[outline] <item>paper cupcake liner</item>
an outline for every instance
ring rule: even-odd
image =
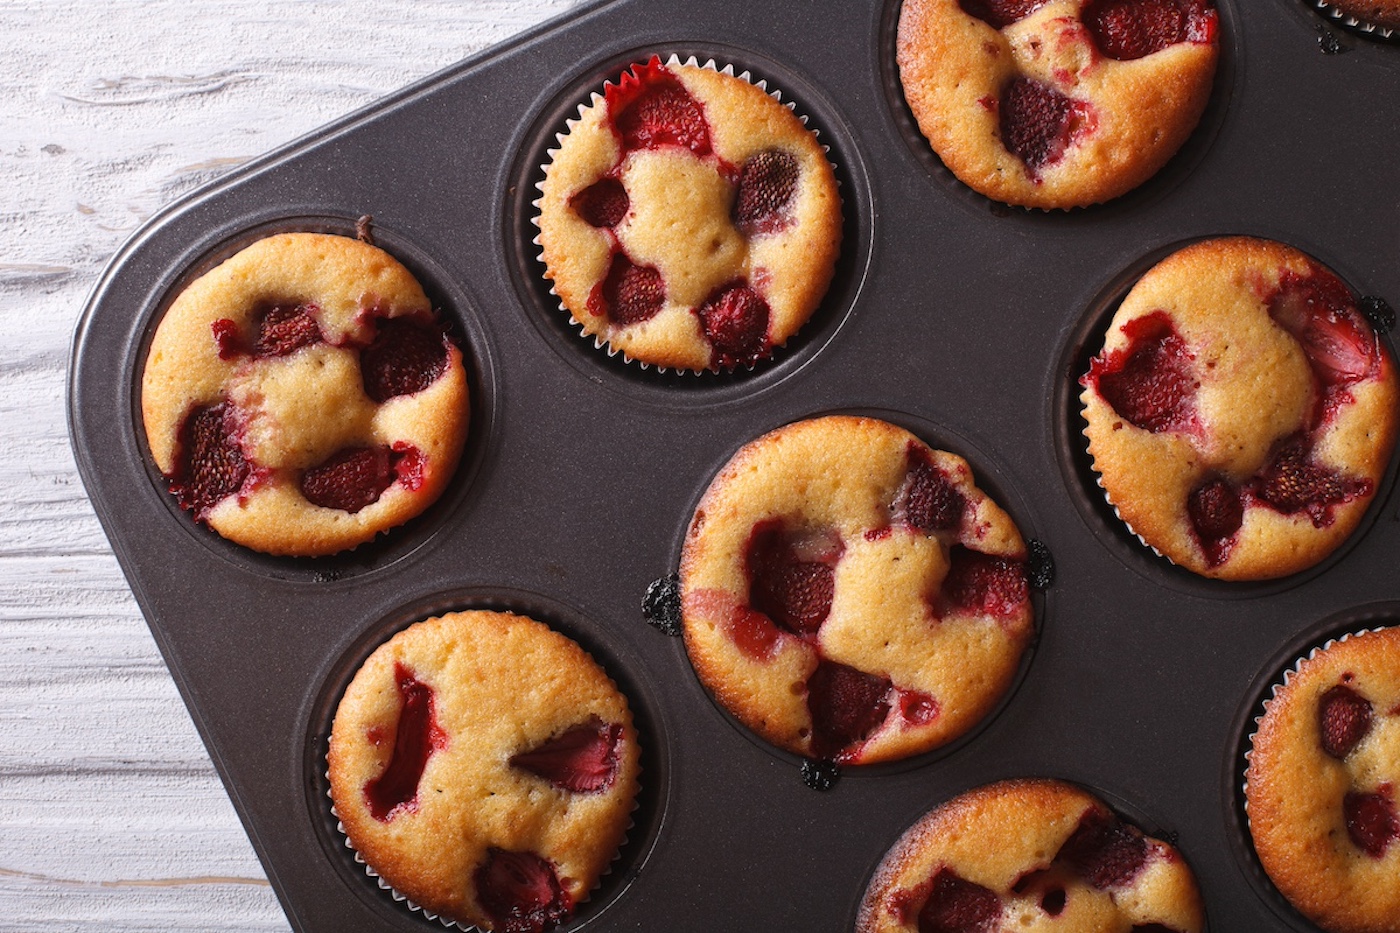
[[[1395,38],[1400,31],[1392,27],[1368,22],[1333,6],[1323,0],[1313,0],[1313,4],[1317,10],[1342,26],[1381,38],[1388,39]]]
[[[589,333],[586,326],[561,299],[552,281],[548,280],[549,294],[559,300],[558,309],[567,315],[569,322],[585,340],[592,338],[595,350],[603,350],[608,358],[621,357],[625,363],[662,374],[673,372],[701,377],[718,377],[743,371],[750,372],[771,364],[793,339],[812,323],[811,317],[780,346],[773,346],[773,355],[753,363],[715,369],[698,369],[663,365],[636,358],[599,335]],[[810,125],[809,116],[796,110],[796,101],[784,101],[781,90],[769,88],[767,80],[755,77],[746,69],[736,74],[733,64],[719,65],[713,57],[701,62],[694,54],[683,60],[673,53],[662,63],[667,66],[698,67],[743,81],[761,90],[793,114],[818,142],[834,172],[839,168],[830,158],[830,147],[821,141],[820,130]],[[535,258],[541,267],[545,266],[541,236],[540,211],[545,182],[544,172],[557,158],[565,139],[585,116],[588,110],[604,103],[606,89],[617,82],[610,79],[604,82],[603,89],[590,92],[588,100],[578,104],[576,117],[566,119],[566,131],[555,134],[556,146],[546,150],[548,161],[537,166],[540,177],[534,186],[542,195],[529,203],[535,212],[529,220],[537,232],[531,243],[537,250]],[[626,72],[630,72],[637,63],[627,65]],[[836,185],[839,190],[841,182],[838,174]]]
[[[336,809],[330,787],[329,760],[323,776],[327,784],[326,796],[330,803],[330,814],[336,821],[336,829],[346,848],[350,850],[355,862],[363,867],[365,874],[376,882],[379,888],[389,893],[395,901],[428,920],[437,922],[448,928],[454,928],[465,933],[493,933],[493,931],[440,915],[423,907],[395,888],[374,869],[354,846]],[[614,869],[631,842],[631,835],[635,827],[635,814],[639,806],[640,788],[644,771],[639,762],[637,774],[638,794],[634,796],[631,812],[616,851],[611,859],[599,874],[592,887],[575,904],[575,912],[560,926],[565,926],[579,919],[581,910],[577,909],[588,903]]]

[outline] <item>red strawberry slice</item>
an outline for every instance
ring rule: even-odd
[[[966,499],[944,473],[935,466],[928,452],[920,446],[910,443],[907,453],[906,477],[895,498],[892,511],[895,519],[926,533],[954,530],[960,526],[966,506]]]
[[[928,897],[918,915],[918,933],[997,933],[1001,928],[1002,901],[995,892],[960,877],[950,869],[943,868],[933,877]]]
[[[1381,793],[1348,792],[1343,799],[1344,818],[1349,837],[1356,846],[1373,858],[1382,858],[1390,844],[1400,837],[1400,825],[1393,802],[1390,798],[1390,784],[1380,787]]]
[[[514,755],[509,762],[511,766],[520,768],[545,779],[557,788],[575,793],[594,793],[607,789],[614,781],[619,764],[618,751],[623,732],[621,724],[608,724],[595,717],[589,721],[566,730],[533,749]]]
[[[715,359],[712,365],[721,368],[730,368],[737,365],[750,365],[770,355],[772,348],[767,336],[770,313],[769,305],[758,292],[741,281],[725,286],[709,298],[697,311],[705,337],[712,345]]]
[[[1366,735],[1371,727],[1373,711],[1372,704],[1364,697],[1344,684],[1337,684],[1322,694],[1319,700],[1318,714],[1321,743],[1325,752],[1334,759],[1344,759]]]
[[[678,145],[703,157],[711,152],[709,128],[701,105],[692,97],[680,80],[662,65],[658,57],[653,57],[646,65],[638,66],[622,76],[618,84],[606,87],[605,98],[614,129],[626,150],[650,149]]]
[[[752,659],[761,661],[771,657],[781,633],[770,617],[762,612],[743,606],[736,607],[729,619],[728,629],[730,636],[743,654]]]
[[[594,288],[588,299],[588,311],[595,316],[601,316],[620,326],[630,326],[650,319],[662,310],[665,302],[665,286],[660,272],[654,267],[635,265],[623,252],[618,251],[614,255],[606,278]]]
[[[1305,436],[1296,435],[1285,442],[1254,482],[1253,491],[1256,497],[1282,514],[1289,515],[1305,512],[1311,519],[1315,527],[1326,527],[1332,523],[1332,507],[1371,493],[1372,485],[1369,480],[1348,478],[1336,471],[1315,462],[1311,455],[1311,445]]]
[[[1116,60],[1131,60],[1141,58],[1175,44],[1187,41],[1206,42],[1213,36],[1215,13],[1206,0],[1091,0],[1081,13],[1082,20],[1089,30],[1102,54]]]
[[[1033,174],[1058,161],[1075,138],[1087,125],[1088,111],[1086,103],[1073,100],[1046,84],[1026,77],[1017,77],[1010,82],[1002,93],[999,108],[1000,136],[1006,149],[1021,160]]]
[[[440,329],[430,328],[402,316],[381,321],[373,342],[361,351],[361,375],[364,389],[369,398],[379,404],[395,397],[419,392],[430,386],[445,372],[448,362],[448,338]]]
[[[1287,271],[1281,276],[1278,289],[1267,301],[1271,317],[1299,342],[1317,378],[1326,386],[1345,386],[1369,377],[1375,371],[1380,355],[1377,337],[1367,322],[1357,311],[1349,290],[1337,277],[1320,268],[1315,268],[1306,276]]]
[[[598,228],[612,228],[622,221],[630,208],[630,199],[621,181],[612,177],[606,177],[573,195],[569,202],[570,206],[586,223]]]
[[[816,758],[839,760],[850,756],[858,745],[886,720],[890,710],[891,683],[888,679],[869,674],[841,664],[823,659],[809,678],[807,703],[813,724],[811,747]]]
[[[224,318],[215,321],[210,325],[215,341],[219,358],[226,361],[232,360],[243,351],[241,336],[237,325],[232,319]]]
[[[1209,480],[1194,489],[1188,496],[1187,511],[1193,530],[1210,566],[1219,566],[1227,557],[1243,521],[1244,505],[1238,489],[1226,480],[1217,477]]]
[[[303,475],[300,486],[303,495],[310,503],[324,508],[339,509],[353,514],[376,502],[394,480],[391,451],[387,446],[344,448],[320,464],[307,470]]]
[[[746,567],[750,582],[749,603],[755,610],[766,615],[781,628],[791,633],[806,636],[815,635],[829,614],[834,596],[834,566],[844,548],[838,541],[834,547],[810,553],[800,551],[784,533],[778,522],[761,522],[752,530],[746,553]]]
[[[1054,859],[1066,863],[1095,888],[1104,889],[1128,884],[1144,868],[1148,855],[1147,840],[1140,831],[1111,814],[1091,809],[1085,813],[1076,829],[1061,847]]]
[[[796,157],[784,150],[772,149],[761,152],[747,160],[741,168],[733,216],[734,223],[739,232],[748,237],[775,233],[785,228],[791,221],[790,207],[796,193],[800,170]]]
[[[1024,561],[981,553],[959,545],[952,548],[949,555],[950,565],[942,586],[941,597],[941,609],[1004,616],[1012,615],[1024,606],[1030,595]]]
[[[233,409],[226,401],[214,405],[196,409],[188,415],[179,432],[179,455],[170,488],[182,508],[192,511],[197,519],[203,520],[214,506],[241,489],[251,473],[251,466],[238,443]]]
[[[918,691],[896,688],[900,716],[904,722],[917,726],[926,725],[936,720],[941,713],[941,705],[934,697]]]
[[[413,672],[401,663],[395,663],[395,680],[400,699],[400,710],[390,760],[382,773],[367,783],[364,790],[365,799],[373,818],[385,823],[402,812],[414,812],[418,805],[418,788],[428,761],[433,753],[446,747],[447,738],[436,722],[434,714],[434,692],[428,685],[417,680]]]
[[[1002,29],[1028,15],[1049,0],[959,0],[959,6],[968,14],[982,20],[998,30]]]
[[[492,922],[492,929],[500,933],[542,933],[555,927],[570,916],[573,910],[572,897],[563,890],[553,865],[533,852],[513,852],[493,847],[488,850],[486,861],[476,870],[473,877],[480,905]]]
[[[321,343],[324,339],[314,315],[319,313],[319,308],[310,304],[296,305],[278,305],[266,309],[261,313],[258,323],[258,331],[253,350],[255,355],[266,358],[286,356],[299,349]]]
[[[1153,432],[1184,429],[1195,422],[1195,392],[1199,385],[1193,375],[1190,363],[1194,358],[1166,312],[1160,310],[1131,320],[1121,327],[1128,340],[1127,346],[1093,359],[1083,383],[1097,388],[1098,392],[1119,415],[1137,427]]]

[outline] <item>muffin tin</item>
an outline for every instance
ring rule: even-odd
[[[1393,462],[1364,526],[1324,565],[1281,581],[1231,586],[1193,577],[1149,553],[1112,515],[1086,464],[1075,381],[1133,277],[1176,247],[1208,235],[1249,234],[1283,240],[1317,257],[1363,295],[1400,296],[1399,125],[1386,115],[1400,96],[1400,47],[1340,30],[1299,0],[1220,0],[1223,63],[1204,122],[1160,175],[1112,204],[1071,212],[1029,212],[997,205],[959,185],[920,137],[902,99],[892,53],[899,0],[684,4],[670,0],[614,0],[589,6],[429,78],[245,167],[162,212],[125,245],[96,287],[75,336],[69,419],[78,466],[119,561],[295,929],[441,930],[382,891],[345,848],[326,799],[325,752],[333,708],[358,664],[395,630],[444,609],[484,606],[525,610],[584,644],[630,697],[642,738],[644,791],[628,841],[601,888],[564,929],[850,929],[870,874],[889,845],[929,808],[977,784],[1024,775],[1078,781],[1145,829],[1174,840],[1198,873],[1212,930],[1314,930],[1275,894],[1253,859],[1239,803],[1243,747],[1266,688],[1293,657],[1350,624],[1400,622],[1394,554],[1400,542]],[[1015,691],[981,729],[950,747],[897,765],[846,769],[825,793],[804,786],[800,760],[761,743],[726,716],[696,681],[680,641],[647,624],[640,607],[649,584],[675,571],[689,514],[712,476],[739,446],[778,425],[828,411],[878,414],[969,460],[981,484],[1054,559],[1054,583],[1036,596],[1039,637]],[[360,215],[372,214],[375,240],[412,269],[462,338],[473,392],[471,437],[448,494],[424,517],[344,556],[316,559],[267,558],[223,541],[179,512],[148,456],[139,419],[139,378],[154,324],[184,283],[258,237],[287,229],[351,233]],[[660,373],[609,357],[573,329],[543,280],[531,219],[545,152],[588,92],[653,53],[735,65],[793,99],[830,148],[845,200],[845,238],[834,284],[817,316],[771,363],[729,375]]]

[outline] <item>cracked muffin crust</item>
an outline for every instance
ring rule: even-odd
[[[915,436],[891,424],[866,417],[830,416],[786,425],[744,446],[716,476],[696,509],[685,540],[680,571],[685,645],[699,677],[722,705],[768,742],[800,755],[855,765],[893,760],[935,748],[963,734],[987,715],[1009,688],[1034,629],[1023,539],[1009,516],[977,487],[965,460],[930,448]]]
[[[842,235],[841,204],[834,173],[821,144],[790,109],[747,80],[701,66],[662,63],[657,58],[631,69],[583,108],[551,153],[537,205],[540,253],[556,295],[584,332],[633,361],[684,370],[728,370],[765,360],[806,323],[820,304],[832,277]]]
[[[141,402],[144,427],[153,458],[182,508],[225,538],[261,552],[317,557],[355,547],[421,513],[440,496],[454,472],[467,434],[469,393],[461,352],[434,313],[417,280],[390,254],[357,240],[335,235],[288,233],[260,239],[190,284],[174,301],[158,325],[143,372]]]
[[[615,857],[629,827],[638,787],[640,748],[627,701],[606,674],[578,644],[531,618],[502,612],[464,610],[420,622],[395,635],[369,657],[350,683],[334,717],[328,759],[333,806],[352,847],[384,882],[429,913],[486,930],[538,933],[570,918]]]
[[[1218,53],[1218,15],[1211,0],[904,0],[898,25],[897,58],[904,93],[920,128],[942,161],[961,181],[987,197],[1013,205],[1049,209],[1087,206],[1120,196],[1148,180],[1176,153],[1198,123],[1210,96]]]

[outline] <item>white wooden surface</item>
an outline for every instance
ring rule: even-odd
[[[286,930],[288,925],[184,709],[82,489],[67,442],[65,380],[71,335],[89,290],[114,250],[156,209],[234,166],[574,5],[573,0],[342,0],[335,2],[204,0],[0,0],[0,475],[0,930]]]

